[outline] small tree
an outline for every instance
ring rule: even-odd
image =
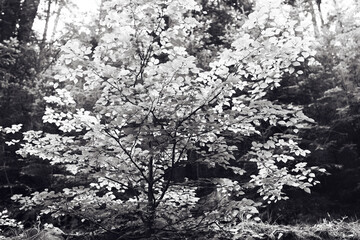
[[[177,166],[189,159],[189,153],[196,153],[197,160],[213,168],[216,164],[241,176],[245,171],[239,167],[239,161],[251,161],[256,163],[258,171],[252,175],[248,187],[256,187],[264,200],[271,202],[287,198],[282,191],[284,185],[299,187],[310,193],[309,187],[315,184],[313,169],[306,168],[306,163],[299,161],[309,152],[298,147],[296,133],[313,121],[303,114],[299,106],[277,104],[266,99],[267,92],[279,86],[283,72],[293,72],[293,67],[310,55],[306,42],[295,36],[293,29],[295,23],[288,21],[291,9],[284,8],[275,0],[271,8],[266,8],[260,3],[237,34],[233,32],[228,34],[235,40],[229,49],[222,49],[210,65],[211,70],[207,71],[200,68],[196,58],[188,54],[187,47],[200,39],[199,29],[204,24],[191,15],[202,11],[195,1],[138,1],[106,1],[102,7],[107,14],[101,22],[103,29],[95,51],[75,39],[64,46],[54,87],[57,95],[45,98],[49,105],[43,118],[44,122],[56,125],[61,133],[50,133],[30,131],[24,134],[25,142],[19,152],[24,156],[28,154],[48,160],[53,164],[60,164],[76,176],[82,175],[87,176],[87,184],[58,192],[45,191],[28,197],[16,195],[12,198],[20,201],[25,209],[41,204],[48,207],[42,211],[57,216],[63,211],[79,213],[84,219],[100,220],[114,227],[114,216],[130,212],[135,213],[126,225],[138,225],[138,221],[143,221],[147,234],[153,234],[155,224],[162,229],[177,225],[185,227],[198,200],[195,193],[196,187],[189,183],[174,184],[173,177]],[[233,224],[248,211],[254,213],[253,201],[239,198],[245,186],[232,179],[215,179],[221,193],[219,208],[208,210],[208,223],[216,222],[214,216],[227,223],[227,230],[236,229]],[[77,105],[76,94],[79,88],[97,99],[93,107],[86,110]],[[253,139],[251,150],[247,154],[240,156],[237,147],[228,136],[238,141],[246,137]],[[203,219],[192,220],[200,223]]]

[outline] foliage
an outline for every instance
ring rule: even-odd
[[[47,90],[44,79],[47,79],[42,74],[52,63],[56,57],[56,45],[50,46],[46,43],[39,44],[34,38],[31,29],[33,21],[37,12],[38,0],[32,1],[7,1],[1,1],[0,12],[0,23],[1,27],[0,42],[0,125],[5,127],[0,127],[0,193],[1,197],[0,204],[0,209],[7,209],[10,216],[18,220],[16,210],[11,203],[10,196],[15,192],[25,193],[31,191],[35,184],[35,189],[42,186],[44,183],[37,184],[31,181],[24,175],[22,170],[32,165],[31,159],[26,159],[29,161],[20,161],[14,152],[19,148],[18,143],[21,138],[20,127],[22,131],[42,128],[42,118],[44,105],[43,96]],[[24,226],[28,224],[24,218]],[[46,175],[42,171],[41,176]]]
[[[109,231],[119,228],[133,234],[153,234],[156,230],[213,229],[216,235],[235,236],[241,232],[240,222],[256,215],[258,207],[264,202],[270,203],[288,199],[283,190],[285,186],[296,187],[310,193],[310,187],[318,183],[315,179],[316,167],[308,167],[303,160],[310,152],[300,147],[298,133],[310,127],[314,120],[304,115],[300,106],[268,100],[269,92],[279,87],[284,74],[302,74],[294,69],[313,55],[308,42],[296,34],[296,21],[290,21],[292,7],[282,5],[281,1],[259,2],[240,29],[228,33],[227,38],[235,40],[227,47],[220,48],[207,68],[202,68],[197,58],[190,54],[189,48],[201,40],[201,34],[195,32],[205,29],[200,17],[201,9],[194,1],[114,1],[104,1],[103,10],[107,13],[101,21],[103,29],[99,36],[98,44],[95,48],[78,40],[69,41],[62,49],[53,84],[55,94],[45,98],[48,104],[43,119],[44,123],[55,125],[58,130],[51,132],[30,130],[24,133],[24,141],[18,153],[23,156],[32,155],[48,161],[52,164],[64,166],[68,173],[65,179],[87,178],[86,183],[57,191],[49,189],[26,196],[16,194],[11,198],[18,202],[24,211],[42,206],[41,214],[60,218],[65,214],[74,214],[87,222],[96,223]],[[217,188],[207,210],[200,207],[196,181],[173,182],[174,170],[187,162],[201,162],[210,168],[218,166],[232,171],[235,177],[211,179]],[[245,161],[255,163],[257,167],[246,184],[240,184],[239,178],[245,173],[240,164]],[[85,108],[79,98],[79,91],[95,100]],[[242,196],[247,189],[255,189],[261,198],[248,199]],[[251,149],[240,149],[247,154],[239,154],[238,145],[246,140],[251,142]],[[135,228],[143,223],[143,228]]]
[[[22,223],[17,221],[14,219],[9,217],[7,209],[0,211],[0,221],[1,227],[0,232],[3,232],[5,227],[18,228],[22,229],[23,227]],[[1,240],[1,235],[0,238]]]
[[[343,6],[338,5],[339,8],[329,9],[329,17],[320,37],[315,42],[313,47],[316,51],[313,63],[306,61],[296,67],[296,71],[303,71],[302,75],[285,76],[282,82],[282,86],[274,91],[270,99],[279,101],[283,103],[293,103],[303,105],[305,114],[313,119],[318,123],[302,134],[302,146],[306,146],[312,152],[307,159],[314,165],[325,167],[331,175],[321,178],[322,185],[315,191],[318,196],[308,200],[304,197],[297,195],[292,207],[276,206],[282,209],[287,213],[282,212],[278,215],[287,215],[287,219],[292,219],[295,214],[305,215],[297,210],[306,201],[305,208],[314,216],[327,216],[327,213],[338,214],[337,216],[359,214],[358,199],[360,192],[357,186],[360,178],[358,173],[359,167],[359,149],[360,144],[359,131],[359,91],[357,70],[358,66],[358,45],[357,40],[359,32],[359,21],[357,13],[359,5],[355,4],[347,9]]]
[[[15,234],[17,236],[10,238],[13,240],[61,240],[65,239],[62,236],[66,234],[60,229],[56,227],[55,227],[51,224],[43,224],[41,227],[40,224],[36,227],[32,228],[24,230],[23,230],[21,225],[21,230],[19,231]],[[0,236],[0,239],[9,239],[2,236]]]
[[[13,125],[22,126],[22,131],[42,128],[42,117],[44,110],[44,101],[42,98],[47,90],[44,79],[47,79],[39,74],[49,66],[53,60],[53,52],[46,48],[49,51],[41,53],[38,45],[34,44],[20,43],[15,37],[0,43],[0,125],[6,127]],[[10,133],[7,127],[1,130],[0,143],[0,163],[1,167],[0,176],[1,207],[7,207],[14,190],[25,193],[32,184],[21,175],[21,168],[27,165],[31,165],[31,161],[21,162],[14,152],[20,147],[16,144],[22,137],[20,132]]]

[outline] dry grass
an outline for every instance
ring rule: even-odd
[[[334,220],[330,221],[324,220],[314,225],[299,224],[297,225],[281,225],[250,221],[244,221],[236,226],[236,234],[234,239],[245,240],[265,239],[292,240],[356,240],[356,239],[360,240],[360,221],[348,222],[344,220]]]

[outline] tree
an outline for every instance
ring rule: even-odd
[[[37,13],[37,9],[40,2],[40,0],[27,0],[23,1],[17,0],[5,0],[1,1],[0,10],[0,26],[1,32],[0,36],[0,41],[7,40],[11,37],[18,36],[19,41],[28,42],[30,39],[32,31],[31,31],[33,23]]]
[[[199,22],[192,13],[201,13],[201,9],[194,0],[181,1],[104,1],[103,11],[107,13],[101,23],[103,27],[98,44],[94,49],[78,40],[69,41],[63,48],[54,83],[56,95],[45,97],[48,103],[43,120],[58,127],[58,132],[27,131],[24,135],[24,142],[19,153],[25,156],[29,154],[63,166],[75,176],[84,176],[83,185],[56,191],[35,192],[30,196],[13,195],[13,199],[22,203],[22,209],[27,209],[40,205],[45,206],[43,214],[51,213],[55,217],[64,213],[72,213],[97,223],[109,230],[117,222],[124,229],[132,230],[142,222],[147,238],[161,229],[182,229],[192,226],[223,226],[227,234],[239,234],[235,224],[244,217],[256,213],[257,203],[241,196],[246,188],[255,188],[265,203],[288,199],[282,191],[285,184],[310,192],[310,187],[318,182],[314,180],[316,167],[308,168],[301,160],[310,152],[299,147],[297,133],[314,121],[304,115],[300,107],[267,100],[267,93],[279,86],[284,72],[294,72],[294,67],[312,54],[307,43],[295,34],[293,21],[288,21],[292,8],[285,7],[278,1],[259,1],[241,29],[228,35],[234,40],[229,48],[222,48],[207,70],[200,68],[196,58],[186,50],[200,40],[204,22]],[[191,181],[175,182],[173,177],[177,167],[188,161],[197,161],[212,167],[219,166],[232,172],[235,177],[212,179],[217,188],[214,209],[208,209],[193,216],[199,199],[196,195],[196,183]],[[247,184],[243,185],[236,180],[245,172],[240,166],[243,161],[256,163],[257,171],[253,172]],[[95,98],[94,103],[85,110],[76,100],[79,89]],[[250,138],[251,149],[240,149],[247,154],[239,154],[238,144]]]

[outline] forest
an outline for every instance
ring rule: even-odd
[[[202,240],[360,240],[360,78],[360,1],[356,0],[50,0],[0,0],[0,239],[25,240],[129,240],[133,239]]]

